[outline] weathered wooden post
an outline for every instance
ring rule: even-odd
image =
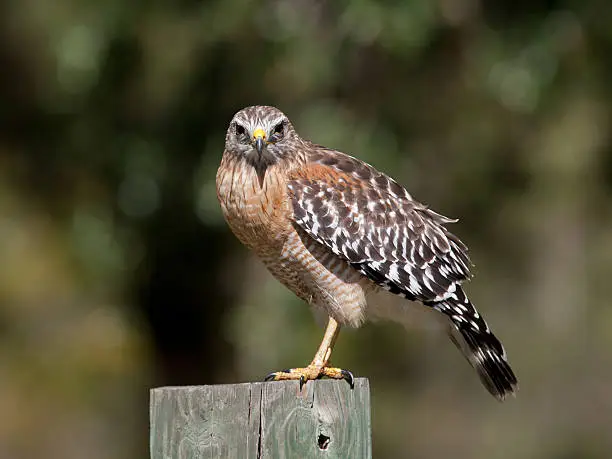
[[[308,382],[300,392],[298,381],[206,386],[166,387],[151,390],[150,409],[150,437],[151,459],[173,459],[226,458],[249,459],[316,458],[371,459],[370,400],[368,379],[358,377],[352,390],[344,380],[321,380]]]

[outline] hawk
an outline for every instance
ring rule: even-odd
[[[300,384],[321,377],[344,378],[352,385],[353,375],[348,371],[330,366],[330,355],[341,326],[357,327],[376,314],[376,303],[369,300],[380,289],[426,305],[438,314],[452,340],[475,370],[490,393],[500,400],[517,390],[517,380],[508,362],[504,348],[464,292],[462,282],[470,277],[470,262],[466,246],[445,227],[455,221],[440,215],[412,198],[408,191],[391,178],[368,164],[344,153],[315,144],[300,137],[287,117],[279,109],[269,106],[251,106],[237,112],[231,121],[225,140],[225,149],[216,178],[217,195],[226,221],[237,238],[260,258],[275,277],[300,298],[329,317],[323,341],[309,366],[271,373],[266,380],[300,380]],[[398,321],[402,313],[398,305]]]

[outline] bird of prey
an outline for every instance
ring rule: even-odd
[[[300,137],[287,117],[279,109],[269,106],[250,106],[236,113],[227,130],[224,153],[216,177],[217,195],[226,221],[239,240],[257,255],[276,278],[300,298],[329,317],[322,343],[309,366],[270,373],[268,380],[300,380],[300,384],[321,377],[344,378],[352,385],[352,373],[329,365],[331,352],[341,325],[357,327],[375,314],[376,305],[371,299],[372,295],[382,289],[420,303],[436,311],[442,320],[450,338],[477,372],[484,386],[500,401],[517,390],[517,380],[508,362],[504,348],[464,292],[462,282],[470,276],[470,263],[466,246],[445,227],[454,221],[439,214],[413,199],[406,189],[391,178],[363,161],[338,151],[315,144]]]

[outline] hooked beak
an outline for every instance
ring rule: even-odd
[[[259,155],[261,155],[266,143],[265,141],[266,137],[266,134],[264,130],[260,128],[257,128],[253,133],[253,138],[255,146],[256,149]]]

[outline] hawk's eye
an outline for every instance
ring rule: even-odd
[[[246,134],[246,129],[241,125],[236,123],[235,128],[236,135],[241,136],[247,135]]]
[[[275,126],[273,133],[275,134],[282,135],[284,132],[284,122],[281,122]]]

